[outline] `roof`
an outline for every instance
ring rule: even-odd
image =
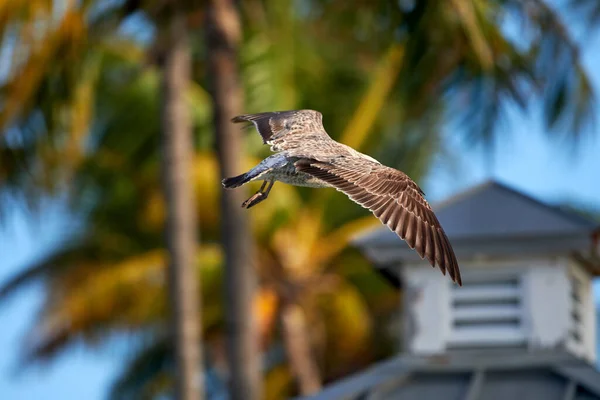
[[[434,206],[434,210],[452,243],[457,255],[474,251],[490,253],[508,251],[513,255],[518,250],[506,245],[510,242],[514,244],[526,244],[526,250],[563,252],[590,248],[592,234],[600,231],[599,226],[596,222],[560,208],[548,205],[501,183],[491,180],[458,194]],[[410,250],[407,245],[388,229],[384,227],[361,236],[354,243],[362,248],[375,248],[380,249],[385,247],[404,248],[408,255]]]
[[[468,354],[462,353],[458,354],[434,356],[416,356],[404,355],[375,365],[367,370],[326,387],[316,395],[304,399],[321,400],[398,399],[409,400],[465,399],[470,400],[536,399],[561,400],[600,400],[600,372],[591,365],[561,350],[524,352],[491,351]]]

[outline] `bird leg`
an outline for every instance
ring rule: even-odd
[[[268,181],[264,181],[260,189],[255,194],[245,201],[243,202],[242,207],[248,209],[259,203],[267,198],[270,191],[274,184],[274,180],[270,180]],[[266,191],[265,189],[266,186]]]

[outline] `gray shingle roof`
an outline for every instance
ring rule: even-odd
[[[315,400],[352,400],[377,399],[432,400],[447,399],[454,400],[530,400],[534,399],[551,400],[583,400],[600,399],[600,373],[591,365],[561,350],[538,352],[518,352],[494,351],[423,357],[405,355],[376,365],[363,372],[327,387],[317,395],[308,398]]]
[[[433,207],[459,258],[467,257],[476,254],[496,255],[501,254],[517,255],[526,253],[535,254],[561,254],[584,250],[589,252],[593,233],[600,233],[600,228],[597,223],[581,216],[543,203],[505,185],[495,181],[488,181],[438,204]],[[354,243],[366,251],[368,256],[373,255],[373,261],[377,264],[400,261],[415,261],[419,258],[390,230],[384,227],[360,236]]]
[[[450,239],[462,239],[488,237],[541,236],[568,235],[585,233],[590,234],[598,228],[598,224],[576,214],[568,212],[557,207],[550,206],[496,181],[489,181],[452,197],[434,206],[437,215]],[[398,242],[394,234],[387,229],[380,229],[360,239],[360,244],[365,245],[375,242],[379,244],[391,241]]]

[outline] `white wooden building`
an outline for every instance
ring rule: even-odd
[[[383,382],[396,388],[392,397],[380,396],[376,398],[397,398],[401,392],[404,398],[426,399],[445,398],[469,399],[522,398],[556,398],[541,393],[555,393],[557,399],[600,398],[600,373],[592,366],[596,361],[596,315],[592,290],[592,279],[600,274],[600,230],[597,224],[578,215],[547,205],[495,181],[490,181],[433,206],[456,252],[463,278],[463,287],[456,286],[437,269],[433,269],[393,233],[385,228],[364,235],[356,243],[376,267],[399,276],[404,296],[401,316],[403,329],[403,353],[399,358],[324,391],[318,398],[351,398],[360,391],[381,393]],[[414,378],[408,383],[399,379],[410,375]],[[456,397],[447,397],[450,389],[457,391]],[[565,372],[569,367],[578,371],[570,375]],[[521,387],[513,385],[520,379]],[[440,365],[440,356],[446,361]]]
[[[437,205],[435,210],[455,249],[463,277],[463,288],[453,284],[436,269],[431,268],[389,230],[379,230],[361,238],[357,243],[376,265],[396,269],[405,288],[405,313],[409,313],[405,331],[406,350],[415,353],[439,353],[459,349],[506,348],[530,349],[564,347],[576,355],[592,362],[596,361],[596,317],[592,289],[592,278],[600,272],[579,261],[593,250],[600,252],[598,225],[582,217],[544,204],[497,182],[487,182]]]

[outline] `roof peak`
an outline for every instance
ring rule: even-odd
[[[586,238],[600,231],[600,225],[591,219],[554,205],[549,204],[496,179],[489,179],[479,184],[471,187],[433,205],[438,218],[451,241],[459,239],[481,241],[487,239],[496,241],[500,239],[514,240],[547,239],[563,237],[574,238]],[[372,245],[396,245],[396,241],[386,228],[362,235],[356,242],[360,247]]]
[[[490,178],[465,190],[457,193],[435,204],[436,211],[439,212],[469,197],[493,187],[495,187],[515,195],[526,201],[545,208],[550,211],[570,220],[575,223],[585,226],[593,230],[600,229],[600,224],[593,220],[584,216],[554,204],[549,203],[534,196],[526,193],[506,183],[494,178]]]

